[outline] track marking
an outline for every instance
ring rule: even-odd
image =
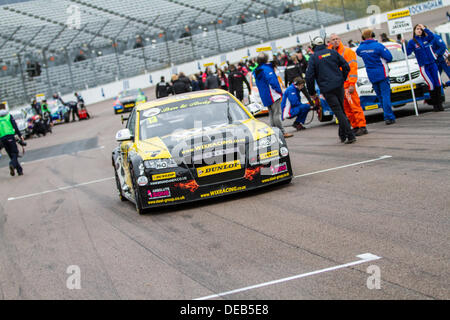
[[[365,263],[376,260],[381,259],[381,257],[374,255],[370,253],[366,253],[355,256],[361,259],[360,260],[340,265],[319,270],[306,273],[284,278],[263,283],[255,285],[233,290],[217,294],[207,296],[195,299],[193,300],[205,300],[222,297],[228,295],[246,291],[263,287],[281,283],[310,276],[345,268]]]
[[[328,169],[317,171],[300,175],[295,176],[292,178],[297,178],[307,176],[316,174],[321,173],[332,171],[349,167],[356,166],[362,164],[369,163],[386,159],[391,158],[393,157],[389,155],[385,155],[378,158],[364,161],[359,162],[346,165]]]
[[[114,179],[114,177],[108,177],[110,178],[106,178],[92,181],[78,184],[59,188],[45,191],[37,193],[30,194],[22,196],[8,198],[8,201],[18,200],[22,199],[36,196],[55,192],[60,191],[71,189],[83,186],[92,184],[106,181]]]
[[[102,179],[74,185],[41,192],[22,196],[8,198],[8,201],[18,200],[22,199],[36,196],[49,193],[75,188],[86,185],[92,184],[109,180],[114,179],[114,177],[110,177],[108,178]],[[364,161],[350,164],[338,167],[322,170],[295,176],[292,178],[297,178],[311,175],[326,172],[340,169],[358,165],[372,162],[387,159],[393,157],[388,155],[384,155],[384,156],[374,159]],[[100,149],[104,148],[102,145]],[[35,161],[41,161],[40,159]],[[84,150],[87,151],[89,150]]]

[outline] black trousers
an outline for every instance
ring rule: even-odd
[[[79,121],[78,107],[72,107],[72,121],[75,121],[75,114],[76,116]]]
[[[17,171],[18,173],[22,173],[22,168],[18,160],[19,152],[15,139],[14,135],[9,135],[2,138],[1,137],[1,142],[10,159],[10,166],[14,167]]]
[[[352,130],[348,119],[344,111],[344,89],[342,86],[331,91],[322,93],[333,112],[336,116],[338,120],[339,124],[339,130],[338,134],[342,141],[346,139],[346,138],[353,139],[355,136]]]
[[[244,94],[243,90],[236,90],[231,94],[234,94],[237,99],[242,102],[244,98]]]

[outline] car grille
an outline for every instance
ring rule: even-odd
[[[406,83],[409,79],[408,74],[406,74],[402,76],[392,77],[388,78],[390,79],[390,83],[395,84],[399,84]],[[415,71],[411,73],[412,80],[413,79],[415,79],[419,77],[420,73],[420,71]]]

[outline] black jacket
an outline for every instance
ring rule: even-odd
[[[243,84],[245,81],[245,83],[250,93],[251,89],[248,81],[242,72],[238,70],[235,70],[230,73],[228,77],[229,85],[229,92],[233,94],[236,92],[243,92]]]
[[[316,80],[320,89],[321,93],[326,93],[343,86],[345,80],[350,70],[349,64],[346,61],[341,55],[334,50],[327,49],[325,45],[316,46],[314,53],[310,58],[308,62],[308,68],[306,74],[306,81],[308,92],[312,95],[316,95],[315,85],[314,81]]]
[[[205,85],[205,89],[214,89],[219,88],[219,81],[218,77],[214,74],[210,74],[206,79]]]
[[[169,94],[171,88],[169,84],[166,82],[162,82],[161,80],[156,86],[156,98],[160,98],[167,97]]]
[[[183,81],[179,79],[172,83],[172,94],[178,94],[185,93],[190,91],[190,87]]]
[[[302,71],[299,65],[294,63],[292,60],[289,60],[285,70],[285,84],[286,88],[291,84],[296,77],[300,77],[303,78]]]

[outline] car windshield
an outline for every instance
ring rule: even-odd
[[[400,45],[395,45],[393,46],[389,46],[388,48],[393,57],[392,63],[393,62],[403,61],[406,59],[405,58],[404,54]],[[359,68],[364,68],[365,66],[363,59],[361,57],[357,56],[358,69]],[[416,58],[413,52],[412,54],[407,57],[410,59]]]
[[[135,89],[131,90],[123,91],[119,94],[119,99],[122,99],[128,97],[134,97],[138,96],[139,92],[139,90]]]
[[[140,112],[140,140],[145,140],[154,137],[163,137],[171,134],[175,131],[189,130],[200,127],[213,127],[232,123],[250,118],[246,112],[241,108],[231,96],[227,95],[215,95],[210,96],[180,101],[144,110]]]

